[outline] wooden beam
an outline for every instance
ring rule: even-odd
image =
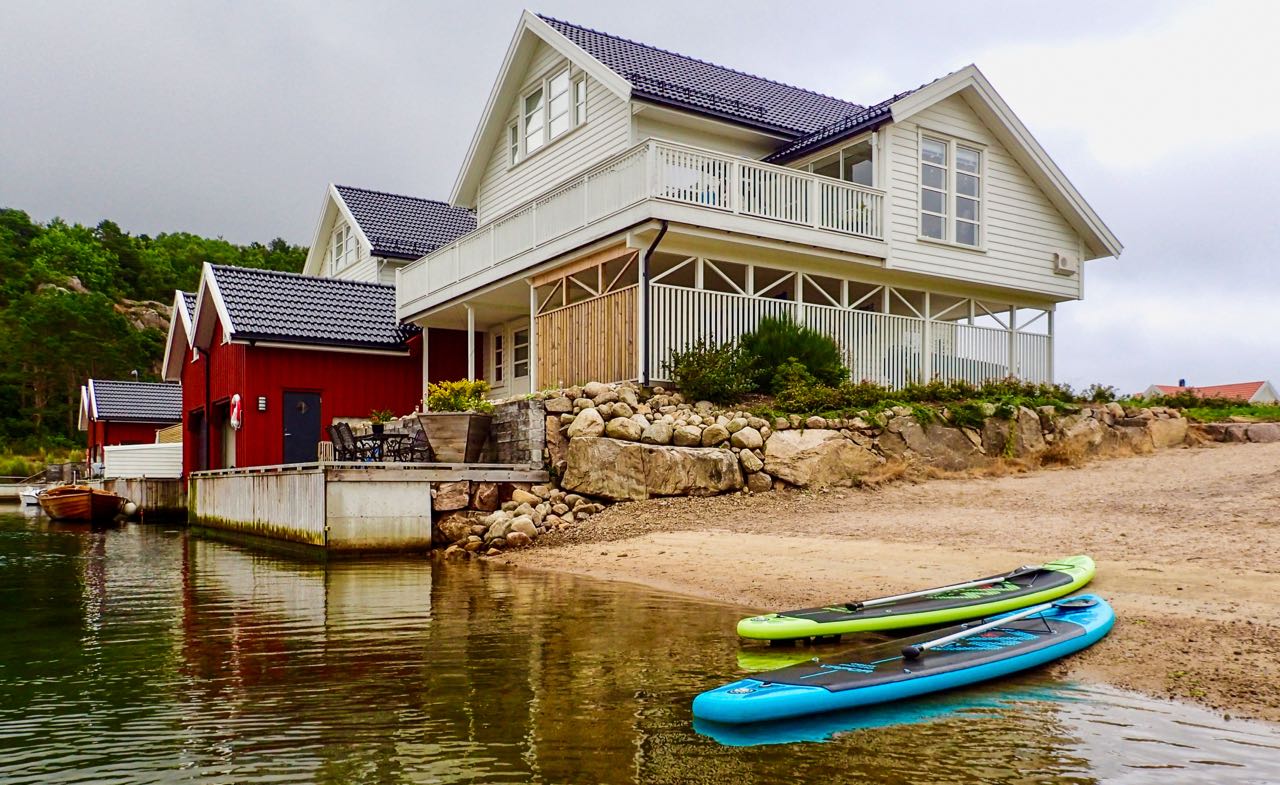
[[[542,286],[557,280],[630,255],[637,255],[638,251],[619,244],[589,254],[560,267],[545,271],[532,277],[533,286]]]

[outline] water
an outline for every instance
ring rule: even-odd
[[[1105,689],[1057,683],[1035,675],[895,706],[747,729],[694,726],[689,707],[694,695],[768,661],[778,650],[740,648],[731,631],[742,610],[627,586],[490,566],[411,559],[314,564],[269,556],[148,524],[101,532],[0,511],[0,783],[464,783],[1087,782],[1280,782],[1280,730],[1265,724],[1223,720],[1210,712]]]

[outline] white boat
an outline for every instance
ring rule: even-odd
[[[39,496],[44,490],[31,486],[23,488],[19,493],[19,496],[23,505],[38,505],[39,501]]]

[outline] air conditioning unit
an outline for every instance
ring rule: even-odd
[[[1079,273],[1079,258],[1073,255],[1064,253],[1055,253],[1053,258],[1054,272],[1060,275],[1073,275]]]

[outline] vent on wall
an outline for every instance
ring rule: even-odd
[[[1054,272],[1060,275],[1073,275],[1079,272],[1079,261],[1077,257],[1073,255],[1064,253],[1055,253],[1053,258]]]

